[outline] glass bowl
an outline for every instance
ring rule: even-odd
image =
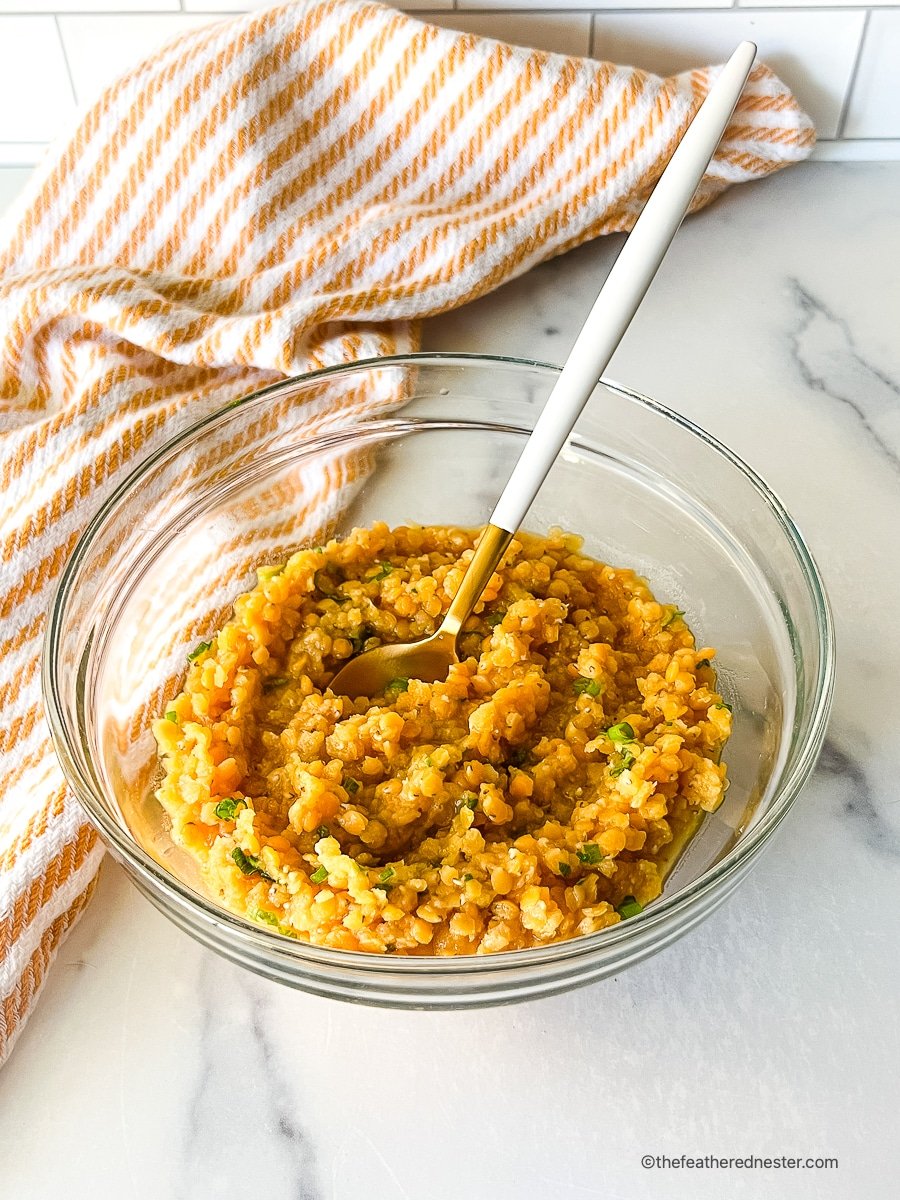
[[[708,817],[668,877],[663,895],[639,915],[592,935],[528,950],[450,958],[386,956],[313,947],[231,914],[204,890],[192,860],[171,842],[166,816],[152,794],[160,772],[150,722],[180,689],[186,652],[223,622],[233,598],[255,582],[254,567],[371,521],[483,525],[559,372],[550,365],[502,358],[422,354],[329,369],[259,391],[192,426],[147,460],[109,498],[83,535],[61,580],[48,624],[42,677],[50,726],[64,773],[105,842],[142,892],[179,926],[226,957],[272,979],[324,996],[397,1007],[463,1007],[508,1002],[558,991],[621,971],[680,937],[721,903],[749,870],[813,770],[824,736],[832,693],[834,657],[831,617],[817,568],[790,517],[759,477],[718,441],[661,405],[612,383],[601,383],[530,512],[526,525],[539,533],[557,525],[583,535],[587,553],[645,575],[659,600],[682,608],[698,642],[718,647],[719,688],[734,708],[734,733],[725,750],[731,784],[720,811]]]

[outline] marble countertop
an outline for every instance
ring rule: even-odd
[[[383,1011],[312,998],[256,978],[199,947],[154,910],[108,860],[89,912],[62,949],[37,1010],[0,1077],[0,1152],[4,1194],[17,1200],[79,1199],[214,1200],[271,1195],[293,1200],[558,1200],[885,1199],[896,1196],[900,1156],[900,1001],[897,912],[900,907],[900,744],[896,682],[900,672],[900,338],[900,164],[820,164],[739,188],[686,224],[608,375],[674,406],[728,443],[779,492],[817,554],[835,610],[840,663],[833,723],[820,768],[755,870],[730,901],[689,937],[622,975],[565,995],[513,1007],[464,1013]],[[486,350],[561,361],[621,240],[615,237],[552,261],[485,300],[427,325],[425,348]],[[645,1169],[642,1155],[837,1157],[837,1170]]]

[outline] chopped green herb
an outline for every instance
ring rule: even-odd
[[[489,627],[493,628],[500,624],[503,620],[505,615],[504,611],[495,610],[484,614],[484,618]]]
[[[394,869],[390,867],[386,867],[381,872],[379,876],[379,880],[375,887],[383,888],[386,890],[390,888],[395,875]]]
[[[620,722],[607,729],[606,733],[608,738],[615,743],[620,743],[635,740],[636,735],[634,730],[630,723],[626,722]]]
[[[257,873],[264,879],[273,882],[272,877],[267,874],[262,868],[258,859],[253,856],[247,855],[238,847],[234,847],[231,857],[243,874],[247,875]]]
[[[620,753],[616,763],[610,767],[610,776],[617,777],[632,766],[635,760],[635,756],[628,750],[624,749]]]
[[[316,869],[310,876],[311,881],[317,884],[324,882],[328,877],[328,869],[323,865]]]
[[[478,795],[470,791],[464,791],[459,798],[459,808],[466,807],[473,811],[477,808],[478,800]]]
[[[474,877],[472,874],[467,872],[462,877],[463,882],[472,881]]]
[[[385,694],[398,694],[407,691],[409,686],[409,679],[404,677],[398,677],[390,681],[385,688]]]
[[[721,701],[712,707],[718,707],[726,709],[729,713],[733,713],[733,707],[729,704],[723,701]]]
[[[711,661],[707,658],[698,661],[697,665],[697,669],[711,666]]]
[[[590,865],[595,865],[601,861],[604,856],[597,845],[593,843],[582,844],[582,848],[576,852],[580,862]]]
[[[257,576],[259,581],[263,582],[275,577],[282,573],[285,568],[285,564],[274,564],[270,565],[262,566],[257,569]]]
[[[263,681],[263,692],[269,692],[287,684],[291,681],[288,677],[278,676],[274,676],[268,678]]]
[[[165,717],[166,720],[177,724],[178,719],[174,709],[166,710]]]
[[[379,571],[375,574],[368,577],[369,582],[382,580],[390,575],[394,569],[393,565],[387,562],[379,562]]]
[[[558,862],[558,870],[561,876],[565,878],[569,877],[571,873],[571,867],[569,863],[562,861]]]
[[[247,807],[246,801],[240,798],[225,798],[218,803],[215,808],[215,815],[222,820],[234,820],[240,809]]]
[[[280,925],[277,915],[268,910],[260,909],[256,909],[251,915],[256,919],[262,921],[274,927],[278,928]]]
[[[423,760],[425,765],[429,767],[433,767],[433,760],[431,755],[425,755]]]
[[[357,654],[363,651],[366,643],[371,637],[375,636],[375,632],[370,626],[364,625],[349,639],[353,648],[353,652]]]
[[[511,752],[509,759],[511,765],[520,769],[524,766],[529,764],[531,760],[531,752],[530,748],[524,747],[520,747]]]
[[[187,654],[187,661],[192,663],[211,648],[211,642],[206,641],[204,642],[200,642],[192,651]]]
[[[600,683],[596,680],[584,677],[579,677],[573,681],[572,687],[574,692],[578,695],[586,694],[593,697],[600,695],[602,689]]]
[[[313,548],[313,551],[318,554],[322,555],[326,552],[323,547],[318,547],[318,546]]]
[[[661,624],[661,629],[665,629],[677,619],[684,617],[684,610],[674,609],[663,621]]]
[[[630,895],[623,898],[622,902],[616,908],[617,913],[624,919],[637,915],[643,911],[643,907],[634,897]]]
[[[316,831],[318,837],[322,838],[330,836],[330,831],[328,827],[324,825],[320,825]]]
[[[358,781],[351,777],[345,777],[343,781],[343,785],[346,791],[351,795],[355,794],[360,790],[360,785]]]

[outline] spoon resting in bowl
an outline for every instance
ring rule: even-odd
[[[385,644],[362,653],[346,663],[329,684],[333,693],[352,697],[379,695],[393,679],[416,679],[431,682],[445,678],[458,657],[456,639],[474,609],[640,305],[682,221],[735,108],[754,62],[757,46],[746,40],[737,47],[685,132],[612,267],[480,539],[453,601],[436,633],[416,643]]]

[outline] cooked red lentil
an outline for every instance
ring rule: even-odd
[[[660,894],[665,849],[723,799],[727,774],[718,757],[731,729],[731,713],[716,691],[711,648],[697,649],[679,610],[657,602],[640,576],[587,558],[573,534],[518,535],[461,636],[461,660],[443,683],[398,679],[380,696],[352,700],[331,694],[328,683],[345,659],[382,641],[409,641],[434,631],[460,582],[478,532],[450,527],[400,527],[378,524],[259,570],[257,587],[236,599],[232,620],[193,653],[184,689],[154,726],[165,774],[157,795],[171,817],[175,840],[199,860],[208,887],[228,908],[301,939],[330,947],[375,952],[452,955],[523,948],[594,932],[635,914]]]

